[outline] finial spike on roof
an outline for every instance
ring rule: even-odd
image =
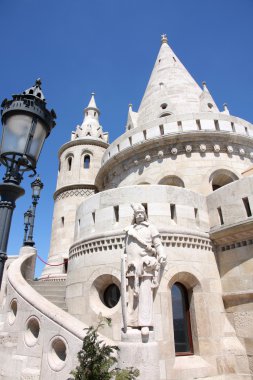
[[[41,85],[42,83],[40,78],[38,78],[33,86],[29,88],[24,91],[23,90],[23,94],[32,95],[40,99],[45,102],[45,98],[41,88]]]
[[[92,92],[91,94],[91,98],[87,108],[93,108],[97,109],[97,107],[94,96],[95,96],[95,92]]]
[[[208,90],[207,85],[205,81],[202,82],[203,90],[203,91],[207,91],[208,93]]]
[[[223,106],[223,113],[230,115],[228,114],[230,114],[227,103],[224,103]]]
[[[161,43],[163,44],[164,43],[168,44],[168,39],[166,34],[162,34],[161,37]]]
[[[132,109],[132,103],[129,103],[129,109]]]

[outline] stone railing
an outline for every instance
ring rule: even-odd
[[[222,244],[224,250],[230,249],[242,246],[251,245],[252,241],[253,207],[253,176],[249,176],[233,182],[215,191],[211,194],[207,196],[207,203],[210,225],[210,232],[213,238]],[[228,244],[224,244],[228,235],[232,235],[234,239],[228,238]],[[233,241],[237,241],[237,244],[234,244]]]
[[[116,235],[122,234],[124,228],[131,224],[133,216],[133,211],[131,207],[131,203],[142,203],[146,209],[150,222],[157,226],[160,232],[186,233],[191,231],[198,234],[204,233],[209,230],[209,224],[205,198],[204,196],[183,188],[173,186],[153,185],[148,186],[148,190],[145,185],[135,185],[108,190],[98,193],[83,201],[81,205],[77,208],[75,229],[74,244],[78,241],[89,239],[93,240],[99,237],[99,241],[88,241],[82,249],[90,251],[94,250],[99,252],[102,243],[100,241],[104,241],[103,245],[109,247],[118,244]],[[123,244],[120,240],[119,244]]]
[[[28,367],[32,370],[39,373],[38,378],[48,378],[57,380],[61,378],[68,378],[71,370],[77,365],[77,354],[82,346],[82,341],[86,333],[85,330],[88,326],[50,302],[32,288],[27,281],[32,279],[33,265],[36,255],[36,249],[29,247],[22,248],[20,257],[10,264],[7,274],[7,294],[3,311],[4,327],[2,331],[11,337],[15,335],[19,349],[17,357],[17,361],[20,354],[22,359],[26,361]],[[100,339],[108,344],[112,345],[114,343],[109,339],[101,335]],[[22,377],[22,373],[15,373],[12,378],[17,379]],[[35,366],[34,358],[41,362],[38,368]],[[2,364],[1,371],[5,372],[4,364]],[[34,360],[29,365],[30,357]],[[17,370],[14,362],[13,368]]]
[[[175,116],[171,116],[165,117],[155,123],[154,122],[129,130],[113,142],[106,151],[102,159],[102,165],[103,165],[114,156],[130,148],[149,140],[160,138],[164,136],[172,136],[176,134],[200,132],[216,132],[235,134],[253,138],[253,125],[242,119],[233,116],[222,114],[203,113],[201,114],[190,114]]]

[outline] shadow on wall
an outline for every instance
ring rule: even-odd
[[[210,184],[211,182],[213,191],[214,191],[226,185],[239,179],[239,177],[231,171],[230,171],[226,169],[218,169],[211,174],[209,178],[209,182]]]

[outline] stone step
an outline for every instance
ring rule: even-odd
[[[30,285],[40,294],[54,304],[60,308],[66,311],[67,311],[67,307],[65,301],[66,284],[65,281],[60,282],[46,281],[45,282],[41,281],[30,281]]]
[[[43,288],[47,286],[51,287],[55,287],[64,288],[66,287],[66,281],[45,281],[31,280],[28,282],[34,286],[39,287],[43,287]]]
[[[65,296],[65,288],[63,289],[54,288],[46,287],[45,288],[41,287],[33,286],[34,289],[41,294],[43,293],[44,294],[49,294],[47,295],[54,294],[59,294],[61,296]]]

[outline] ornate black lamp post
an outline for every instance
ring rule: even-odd
[[[33,191],[32,196],[33,201],[32,202],[32,208],[31,208],[24,214],[25,234],[24,242],[23,246],[34,246],[33,236],[33,232],[35,219],[36,206],[40,197],[40,193],[43,187],[43,183],[41,181],[39,177],[37,177],[36,180],[31,183],[32,191]],[[28,231],[28,227],[29,225],[29,230],[28,237],[26,237],[27,231]]]
[[[30,224],[30,220],[32,216],[32,211],[30,207],[24,214],[24,233],[23,246],[27,244],[25,244],[27,240],[27,234]]]
[[[6,168],[6,172],[1,185],[0,183],[0,288],[5,262],[7,258],[6,253],[13,211],[15,207],[15,203],[18,198],[23,195],[25,191],[20,185],[25,171],[33,171],[34,176],[36,173],[36,165],[44,142],[55,125],[55,121],[56,115],[54,110],[49,111],[46,107],[46,101],[41,89],[41,82],[38,78],[34,86],[23,92],[22,94],[14,95],[12,100],[5,99],[2,103],[1,110],[3,129],[0,150],[0,161]]]

